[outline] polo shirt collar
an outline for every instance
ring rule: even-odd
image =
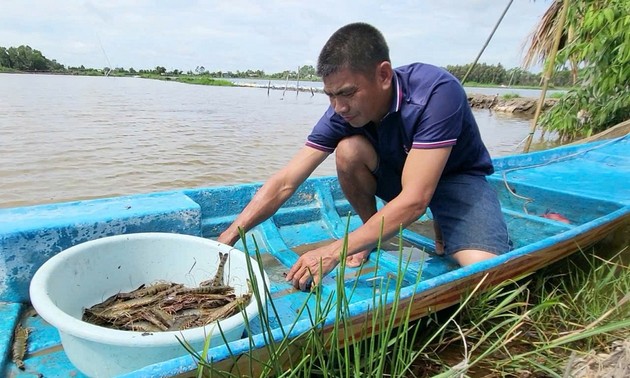
[[[400,84],[400,80],[395,70],[394,69],[392,78],[393,90],[392,101],[388,112],[385,117],[388,115],[399,111],[400,109],[403,98],[403,93],[402,88]]]

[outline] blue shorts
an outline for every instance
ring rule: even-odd
[[[512,243],[509,238],[506,225],[496,193],[484,176],[461,174],[455,174],[441,178],[429,206],[433,218],[438,224],[442,233],[445,254],[450,255],[461,250],[470,249],[480,250],[496,254],[501,254],[512,250]],[[397,196],[402,191],[400,176],[385,167],[379,166],[375,174],[377,181],[377,196],[385,201],[389,201]]]

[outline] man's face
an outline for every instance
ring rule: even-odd
[[[391,75],[388,77],[383,76],[379,66],[372,75],[367,75],[346,69],[341,70],[324,78],[324,91],[328,96],[333,109],[338,114],[353,127],[362,127],[371,121],[378,123],[384,117],[388,110],[391,97]],[[391,71],[391,66],[387,66]]]

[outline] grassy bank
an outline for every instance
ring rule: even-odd
[[[626,247],[607,260],[597,255],[597,249],[588,249],[514,282],[508,282],[485,293],[475,296],[464,307],[459,308],[453,323],[440,332],[439,342],[433,343],[423,354],[423,370],[419,376],[430,376],[434,373],[453,373],[464,365],[468,376],[560,377],[576,375],[576,366],[585,369],[585,362],[595,354],[606,355],[618,343],[630,339],[630,268],[625,264],[623,255],[630,253]],[[436,328],[443,320],[445,314],[437,314],[432,318],[424,320],[428,327]],[[591,371],[584,376],[596,377],[605,366],[600,362],[587,367]]]
[[[190,75],[182,76],[167,76],[155,74],[142,74],[141,77],[143,78],[159,80],[180,82],[184,83],[193,84],[203,85],[220,86],[234,86],[234,84],[228,80],[218,79],[212,78],[208,76],[188,76]]]

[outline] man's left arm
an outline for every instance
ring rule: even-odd
[[[400,194],[390,201],[363,225],[348,235],[348,255],[374,248],[381,237],[381,224],[382,226],[382,240],[387,240],[398,233],[401,226],[406,227],[424,214],[429,204],[450,154],[452,146],[432,149],[412,149],[407,157],[402,176],[402,190]],[[340,239],[326,246],[308,252],[301,256],[288,273],[287,280],[291,281],[295,287],[306,290],[311,280],[316,284],[339,263],[344,240]],[[322,272],[318,272],[321,261]]]

